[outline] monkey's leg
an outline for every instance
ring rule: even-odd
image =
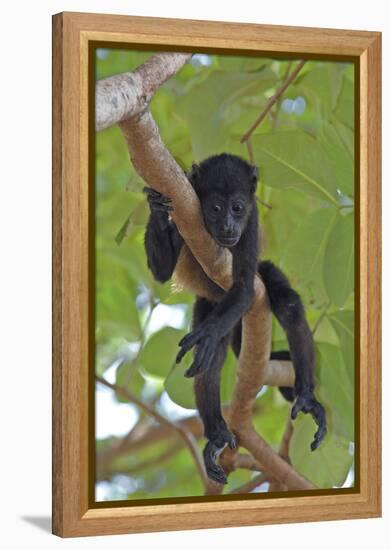
[[[264,282],[270,301],[271,309],[286,333],[289,345],[291,358],[293,363],[296,376],[294,390],[296,400],[291,413],[293,419],[295,419],[299,411],[312,414],[318,428],[310,449],[315,450],[320,444],[326,433],[326,421],[324,408],[316,399],[314,395],[314,373],[315,355],[312,335],[305,317],[304,308],[299,295],[292,288],[288,280],[282,272],[270,262],[260,262],[259,267],[259,272]]]
[[[163,283],[170,279],[175,267],[183,241],[174,223],[169,218],[169,213],[173,211],[171,204],[171,199],[154,190],[145,186],[144,191],[146,194],[151,214],[147,226],[145,237],[145,246],[148,266],[154,275],[155,279]]]
[[[229,431],[221,412],[220,393],[220,374],[226,355],[230,337],[228,334],[218,345],[212,366],[200,374],[196,375],[194,384],[197,407],[204,425],[204,433],[208,441],[204,449],[203,454],[205,466],[208,477],[219,483],[227,483],[227,479],[223,468],[217,464],[218,457],[227,444],[231,448],[235,448],[236,444],[234,435]],[[197,327],[210,312],[214,308],[214,304],[202,298],[198,298],[194,307],[193,328]],[[197,347],[195,353],[197,355]]]

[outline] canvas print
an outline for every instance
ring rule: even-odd
[[[176,53],[113,47],[93,49],[96,126],[94,149],[94,194],[93,273],[95,293],[92,315],[95,335],[94,386],[94,477],[95,501],[127,504],[194,500],[210,496],[262,498],[267,494],[293,496],[302,490],[347,491],[356,488],[355,417],[356,406],[355,319],[355,65],[337,60],[285,58],[201,52],[179,57]],[[168,182],[183,182],[169,194],[162,191],[162,181]],[[212,270],[207,259],[213,254],[216,259]],[[132,115],[129,105],[137,105]]]

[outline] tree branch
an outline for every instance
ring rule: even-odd
[[[196,440],[191,432],[187,432],[180,424],[169,420],[159,413],[152,407],[142,401],[136,396],[128,390],[119,386],[110,383],[100,376],[96,376],[96,380],[103,385],[111,389],[132,403],[137,405],[141,409],[156,420],[159,424],[164,425],[177,432],[188,448],[192,456],[203,483],[206,488],[209,486],[210,482],[206,475],[203,462],[197,445]]]
[[[130,156],[135,170],[144,181],[156,190],[171,197],[173,209],[172,217],[187,246],[198,261],[207,275],[224,290],[228,290],[232,284],[232,256],[229,251],[218,246],[205,228],[198,198],[184,172],[178,165],[161,140],[157,126],[151,114],[146,108],[145,101],[140,108],[139,96],[131,93],[127,98],[134,103],[127,106],[126,113],[132,117],[124,120],[124,115],[115,110],[107,120],[118,122],[126,140]],[[268,365],[271,343],[271,314],[267,294],[261,278],[257,275],[254,280],[255,297],[251,308],[243,318],[242,329],[242,345],[237,374],[237,380],[230,409],[229,422],[241,445],[245,447],[261,465],[263,469],[292,489],[307,489],[313,486],[293,470],[256,432],[252,426],[251,419],[257,393],[268,378],[272,379],[274,375],[269,369]],[[166,56],[167,72],[162,71],[162,60],[155,56],[149,60],[148,67],[144,72],[143,66],[138,69],[139,74],[148,74],[151,82],[163,82],[173,74],[173,65]],[[164,54],[176,59],[175,66],[178,70],[188,57],[183,54]],[[154,65],[160,77],[153,80]],[[101,111],[97,96],[97,114]],[[113,90],[109,87],[109,97]]]
[[[128,118],[135,116],[148,108],[149,103],[155,91],[166,81],[179,70],[187,60],[191,58],[191,54],[179,53],[167,53],[163,52],[153,56],[140,66],[133,72],[115,75],[97,82],[96,87],[96,104],[95,127],[99,131]]]
[[[269,481],[269,477],[265,474],[261,473],[255,476],[246,483],[230,491],[230,494],[239,494],[248,493],[250,492],[264,483],[268,481]]]

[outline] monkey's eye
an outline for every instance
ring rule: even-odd
[[[232,211],[237,214],[241,213],[243,210],[243,205],[239,203],[236,203],[232,205]]]
[[[220,213],[222,209],[220,205],[216,204],[215,203],[212,207],[213,212],[218,213]]]

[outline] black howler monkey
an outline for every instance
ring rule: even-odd
[[[326,423],[324,409],[314,396],[314,346],[311,332],[306,321],[303,307],[300,297],[291,287],[288,280],[278,268],[268,261],[258,262],[259,245],[258,214],[254,195],[258,178],[257,169],[239,157],[228,154],[221,154],[208,158],[198,165],[193,165],[188,177],[200,201],[206,229],[218,244],[230,250],[233,258],[232,272],[233,284],[227,293],[208,278],[184,242],[169,215],[172,208],[171,199],[149,188],[145,188],[151,213],[146,231],[145,243],[149,267],[157,281],[165,282],[172,277],[197,295],[193,315],[193,330],[179,342],[180,350],[177,356],[178,363],[188,351],[195,346],[194,362],[186,372],[186,376],[195,378],[196,403],[203,422],[205,435],[208,440],[203,454],[208,477],[220,483],[228,482],[223,469],[216,461],[219,454],[226,445],[233,449],[236,444],[234,435],[230,432],[222,416],[220,401],[220,373],[230,341],[236,356],[239,355],[241,343],[241,319],[251,305],[254,294],[254,277],[257,271],[262,277],[269,297],[271,309],[286,333],[295,372],[295,384],[293,389],[281,388],[283,395],[290,400],[295,400],[291,414],[293,420],[300,411],[311,414],[318,426],[310,449],[315,450],[326,434]],[[272,358],[281,358],[277,353]]]

